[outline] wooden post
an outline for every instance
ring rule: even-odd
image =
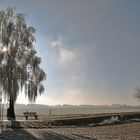
[[[51,107],[50,109],[50,117],[51,115]]]

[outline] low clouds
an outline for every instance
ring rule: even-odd
[[[61,104],[73,104],[77,105],[85,103],[88,104],[99,104],[101,103],[97,100],[95,100],[99,97],[94,98],[93,94],[86,90],[82,90],[77,88],[72,89],[66,88],[64,88],[60,90],[53,90],[51,91],[51,95],[49,96],[45,95],[41,95],[39,99],[38,97],[36,103],[40,104],[44,103],[44,105],[47,101],[47,104],[51,105],[54,104],[52,105]],[[59,96],[56,96],[57,95]]]
[[[39,52],[42,57],[43,64],[43,68],[45,68],[48,76],[45,85],[46,89],[45,94],[38,98],[37,99],[36,103],[47,104],[100,104],[127,103],[131,99],[131,104],[134,104],[135,99],[132,99],[133,97],[132,95],[133,91],[129,89],[126,93],[126,89],[122,90],[119,84],[116,84],[115,87],[111,86],[113,82],[108,80],[113,71],[109,71],[111,65],[107,64],[111,61],[115,62],[114,61],[114,57],[109,61],[106,57],[112,58],[106,53],[108,50],[105,51],[106,47],[104,49],[91,42],[87,44],[81,40],[81,42],[70,42],[73,40],[72,36],[63,35],[56,36],[54,37],[50,35],[49,37],[40,36],[37,38],[38,46],[42,46],[44,48],[38,47]],[[129,94],[127,98],[124,95]],[[124,83],[122,85],[124,88]],[[122,94],[124,96],[122,99]],[[117,75],[112,75],[115,76]],[[131,80],[133,83],[132,79]]]

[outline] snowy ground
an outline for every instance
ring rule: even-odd
[[[61,127],[51,128],[35,129],[31,128],[25,129],[26,128],[21,129],[17,129],[5,128],[1,134],[0,135],[0,140],[140,140],[140,122],[136,122],[134,123],[121,124],[113,125],[102,126],[92,127]]]
[[[140,140],[140,114],[138,111],[137,113],[133,113],[109,114],[90,115],[66,116],[68,115],[60,116],[52,116],[43,118],[39,117],[39,121],[32,118],[28,120],[26,120],[22,116],[22,119],[18,118],[17,120],[8,120],[0,121],[0,140]],[[3,130],[2,128],[3,125]]]

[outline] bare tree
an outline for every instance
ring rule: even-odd
[[[7,110],[7,117],[10,118],[15,118],[14,105],[18,95],[21,90],[25,91],[25,95],[27,96],[30,101],[35,101],[38,94],[40,94],[44,91],[44,87],[42,83],[42,82],[46,77],[45,72],[40,68],[41,58],[37,56],[37,53],[35,49],[33,44],[35,40],[34,34],[35,32],[35,28],[27,25],[25,15],[22,13],[15,13],[15,8],[8,8],[8,9],[4,11],[0,11],[0,86],[2,91],[5,98],[5,99],[9,101],[9,107]]]
[[[139,99],[140,101],[140,88],[136,88],[136,92],[135,97]]]

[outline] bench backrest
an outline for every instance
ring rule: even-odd
[[[38,114],[35,112],[23,112],[24,116],[36,116]]]

